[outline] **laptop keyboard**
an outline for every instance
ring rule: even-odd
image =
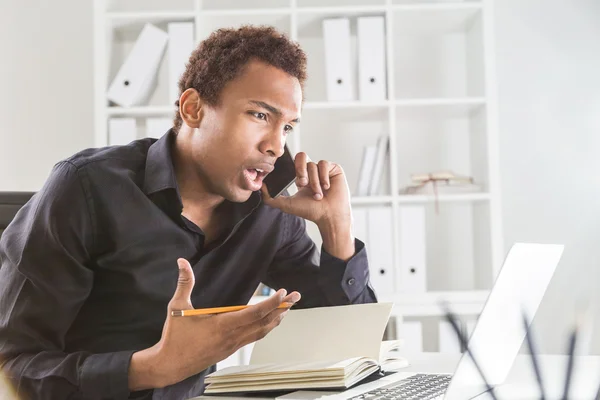
[[[425,374],[417,374],[410,377],[348,399],[351,400],[426,400],[440,398],[446,390],[451,379],[451,375]]]

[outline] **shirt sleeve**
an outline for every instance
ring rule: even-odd
[[[306,222],[301,218],[287,214],[283,237],[281,244],[269,268],[264,284],[275,289],[284,288],[289,292],[296,291],[301,292],[302,298],[296,307],[303,308],[377,302],[376,295],[369,282],[369,269],[366,250],[363,242],[355,238],[355,253],[351,259],[346,262],[329,254],[323,249],[319,252],[316,245],[306,232]]]
[[[128,370],[132,351],[98,354],[65,351],[65,336],[92,288],[94,275],[89,262],[94,243],[94,228],[91,213],[91,200],[84,192],[85,175],[69,162],[56,164],[43,188],[20,210],[0,239],[0,367],[19,398],[54,399],[65,398],[128,398]]]

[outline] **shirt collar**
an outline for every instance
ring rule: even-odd
[[[177,184],[172,157],[172,149],[174,137],[174,131],[170,130],[150,146],[147,154],[144,184],[144,191],[146,195],[150,195],[156,192],[167,189],[177,189]]]
[[[179,201],[178,205],[179,209],[178,214],[180,214],[183,206],[175,174],[172,156],[172,151],[175,134],[171,129],[159,139],[150,146],[147,154],[144,184],[144,192],[148,196],[161,191],[169,189],[173,189],[176,193]],[[249,199],[243,203],[232,203],[232,211],[234,214],[234,222],[238,223],[254,211],[262,203],[262,195],[259,191],[252,193]]]

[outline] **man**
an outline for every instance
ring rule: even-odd
[[[21,394],[37,398],[186,398],[202,393],[205,375],[214,370],[214,365],[247,344],[263,337],[279,323],[286,310],[276,309],[282,301],[294,302],[298,308],[377,301],[368,283],[368,267],[363,243],[352,238],[349,190],[341,166],[324,161],[313,164],[303,152],[295,156],[297,195],[271,199],[261,181],[283,152],[285,141],[299,123],[306,64],[304,51],[271,28],[247,27],[216,31],[193,52],[179,84],[181,92],[173,128],[159,140],[141,139],[124,146],[85,150],[57,164],[43,188],[24,206],[0,241],[0,351],[4,371]],[[172,310],[246,304],[260,282],[282,289],[267,300],[242,311],[205,317],[171,317]],[[321,255],[306,233],[304,218],[316,222],[323,239]]]

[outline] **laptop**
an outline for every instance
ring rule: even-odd
[[[504,382],[525,338],[525,331],[522,318],[523,310],[531,319],[535,315],[564,250],[564,245],[517,243],[511,248],[497,277],[491,292],[478,319],[468,343],[469,348],[472,352],[491,387],[498,386]],[[413,399],[437,399],[460,400],[471,399],[488,391],[470,357],[464,352],[453,374],[409,373],[399,372],[369,383],[357,386],[345,391],[320,398],[329,400],[346,399],[356,400]],[[303,398],[300,391],[281,397],[281,399]]]

